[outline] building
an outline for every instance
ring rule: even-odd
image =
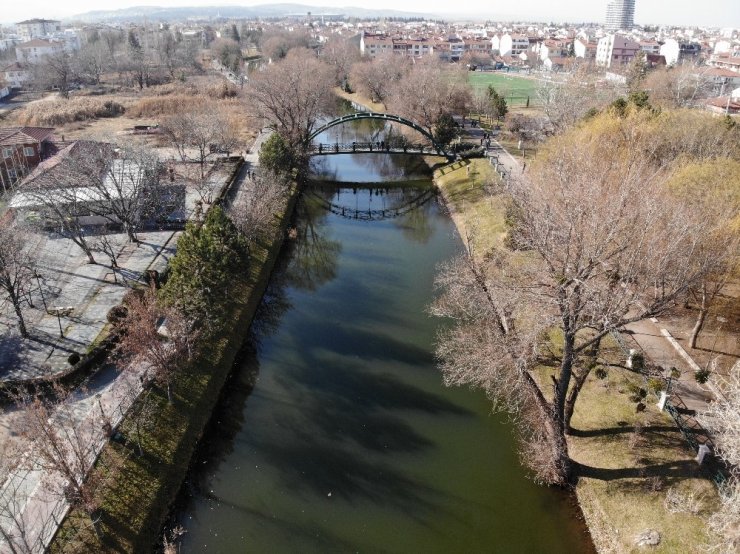
[[[3,78],[6,85],[12,89],[22,89],[25,83],[31,80],[32,76],[31,71],[28,65],[17,62],[15,62],[0,69],[0,74]]]
[[[29,173],[54,151],[54,146],[52,142],[54,128],[30,127],[12,127],[10,128],[0,128],[0,185],[5,193],[10,190],[17,181]]]
[[[61,31],[61,22],[56,20],[49,20],[36,18],[16,23],[16,28],[19,35],[26,41],[30,41],[35,38],[46,36],[53,33]]]
[[[640,49],[640,45],[621,36],[612,34],[604,37],[598,41],[596,56],[595,60],[597,65],[608,68],[615,66],[625,65],[630,63]]]
[[[660,44],[655,41],[639,41],[640,49],[647,55],[660,55]]]
[[[28,63],[35,63],[44,57],[60,52],[64,50],[64,44],[59,42],[55,42],[39,39],[33,39],[33,40],[20,44],[16,48],[16,57],[19,62]]]
[[[518,56],[520,54],[525,52],[529,49],[530,43],[529,39],[526,35],[520,34],[512,34],[506,33],[501,37],[499,51],[500,55],[503,56],[508,55],[512,57]]]
[[[611,0],[607,5],[606,21],[605,28],[607,31],[630,30],[634,27],[634,18],[635,0]]]
[[[596,56],[598,42],[588,41],[588,42],[582,39],[576,39],[574,42],[574,49],[575,57],[582,58],[586,60],[595,60]]]

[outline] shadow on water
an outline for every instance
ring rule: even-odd
[[[510,430],[491,418],[483,395],[442,387],[430,345],[436,324],[422,312],[429,299],[435,264],[460,246],[452,240],[448,221],[441,221],[433,201],[402,217],[380,221],[348,221],[327,210],[326,202],[360,206],[400,205],[419,193],[419,188],[388,190],[371,186],[354,191],[340,186],[317,188],[318,198],[301,197],[296,210],[295,239],[286,242],[252,328],[195,457],[171,522],[188,528],[182,551],[216,551],[323,552],[484,552],[541,551],[545,545],[553,553],[592,551],[578,536],[577,522],[563,514],[563,499],[526,481],[513,453]]]

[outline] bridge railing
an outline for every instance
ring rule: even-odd
[[[309,146],[309,153],[316,154],[347,153],[356,152],[376,152],[380,153],[384,152],[434,154],[438,152],[434,147],[428,144],[420,143],[408,143],[377,141],[364,142],[356,141],[349,143],[314,143]]]

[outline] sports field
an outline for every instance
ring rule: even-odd
[[[475,91],[486,89],[491,84],[499,94],[505,95],[507,102],[510,106],[518,106],[525,105],[529,96],[531,105],[536,102],[536,90],[539,84],[536,80],[519,77],[502,72],[469,72],[469,81]]]

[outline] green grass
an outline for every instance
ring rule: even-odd
[[[293,194],[286,207],[285,216],[275,225],[282,229],[274,243],[258,245],[252,249],[249,270],[238,283],[233,283],[232,304],[222,320],[229,322],[216,339],[202,340],[202,349],[197,358],[176,375],[173,385],[173,402],[169,404],[165,391],[152,388],[148,397],[152,407],[151,424],[141,428],[141,438],[144,454],[139,456],[137,450],[138,434],[132,417],[127,416],[118,429],[122,440],[106,445],[90,476],[109,476],[97,494],[101,508],[97,534],[90,524],[90,518],[80,509],[72,511],[64,521],[50,547],[50,552],[149,552],[160,539],[159,534],[170,507],[186,475],[192,455],[210,418],[243,340],[244,330],[249,326],[267,285],[273,265],[278,256],[284,229],[297,194]],[[129,414],[136,413],[141,409],[143,400],[140,396]]]
[[[506,234],[505,220],[507,201],[502,194],[489,195],[483,188],[484,184],[497,183],[500,179],[486,159],[472,159],[445,165],[435,171],[435,181],[447,202],[453,219],[464,238],[467,233],[475,233],[475,253],[482,255],[503,240]]]
[[[484,90],[491,84],[499,94],[504,94],[509,106],[522,106],[526,104],[527,97],[530,97],[530,107],[536,102],[536,90],[539,84],[535,80],[511,75],[506,73],[495,73],[469,72],[469,82],[475,91]]]

